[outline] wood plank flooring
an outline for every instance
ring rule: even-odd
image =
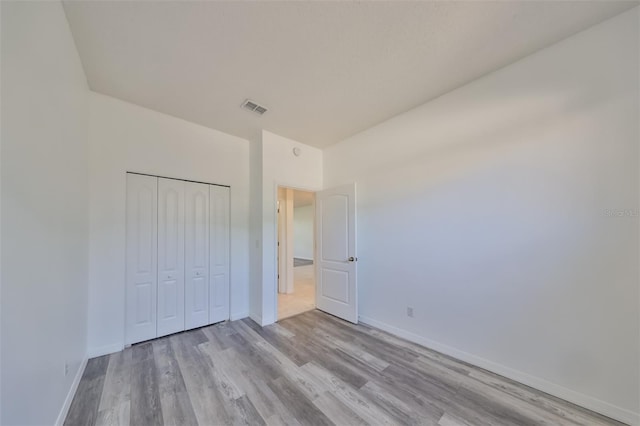
[[[64,425],[335,425],[435,425],[439,426],[502,425],[614,425],[619,423],[561,400],[370,327],[351,324],[314,310],[263,328],[248,319],[223,323],[158,339],[137,345],[118,353],[89,360]]]

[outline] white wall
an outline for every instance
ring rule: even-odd
[[[88,194],[87,145],[87,84],[61,4],[57,2],[3,2],[1,6],[2,140],[1,190],[2,198],[2,259],[1,356],[2,424],[52,424],[56,422],[79,369],[86,357],[87,304]],[[69,373],[65,376],[65,363],[69,364]]]
[[[294,236],[294,257],[305,259],[314,259],[314,243],[313,239],[314,235],[314,208],[313,204],[312,205],[294,208],[293,220]]]
[[[321,150],[263,130],[261,151],[262,159],[262,220],[260,224],[262,228],[261,250],[262,254],[262,269],[261,281],[255,284],[260,287],[261,312],[251,311],[251,317],[263,325],[274,323],[276,319],[277,287],[276,247],[277,219],[276,209],[277,193],[277,186],[285,186],[290,188],[316,191],[322,189],[322,163],[323,155]],[[292,152],[294,147],[300,147],[301,155],[296,157]]]
[[[126,190],[125,173],[129,171],[227,185],[231,186],[231,319],[247,317],[249,310],[249,146],[248,141],[92,92],[90,99],[90,226],[89,355],[94,356],[120,350],[124,345],[125,257],[125,200]]]
[[[324,152],[324,187],[355,181],[358,185],[359,309],[363,320],[620,419],[638,423],[639,402],[638,185],[638,50],[638,7],[333,146]],[[634,216],[608,217],[606,209],[629,209]],[[415,318],[406,317],[406,307],[414,307]]]
[[[262,183],[262,135],[260,134],[250,141],[250,275],[250,315],[252,319],[258,323],[261,323],[262,313],[262,299],[263,295],[262,286],[262,197],[263,190]]]

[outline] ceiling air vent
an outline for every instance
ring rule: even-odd
[[[255,102],[248,99],[243,102],[242,107],[243,108],[258,114],[263,115],[267,110],[267,108],[258,104]]]

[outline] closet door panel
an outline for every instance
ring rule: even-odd
[[[229,275],[230,241],[230,188],[210,185],[210,274],[209,297],[210,323],[215,323],[229,319],[229,292],[230,282]]]
[[[185,299],[184,295],[185,283],[185,182],[179,180],[159,178],[158,185],[158,288],[157,334],[158,337],[174,333],[185,329]]]
[[[126,225],[126,325],[126,344],[131,344],[150,339],[155,338],[157,321],[156,313],[157,305],[157,178],[153,177],[131,174],[127,174]]]
[[[207,325],[209,320],[209,185],[189,182],[185,182],[186,212],[185,241],[185,328],[189,329]]]

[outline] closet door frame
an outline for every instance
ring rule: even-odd
[[[191,329],[230,319],[230,186],[135,172],[126,172],[126,193],[125,300],[125,346],[176,332]],[[170,327],[160,326],[159,321],[161,295],[160,282],[168,271],[161,267],[160,240],[160,181],[175,182],[184,187],[182,206],[183,210],[183,239],[182,274],[176,275],[182,278],[182,297],[183,319],[181,324]],[[130,188],[141,182],[148,187],[149,215],[147,264],[142,272],[147,275],[140,280],[138,268],[139,260],[129,256],[132,251],[132,244],[141,237],[133,232],[133,220],[140,214],[131,206],[138,205]],[[200,260],[189,259],[189,255],[195,251],[194,206],[188,205],[189,189],[199,188],[203,198],[200,204],[201,234],[205,236],[206,242],[198,248]],[[147,287],[143,303],[135,299],[133,289],[138,281]],[[145,306],[148,314],[146,320],[135,324],[139,306]],[[193,310],[196,301],[200,302],[200,309]],[[223,218],[218,217],[215,212],[222,212]],[[194,287],[194,280],[200,285]],[[189,242],[189,231],[192,235]]]

